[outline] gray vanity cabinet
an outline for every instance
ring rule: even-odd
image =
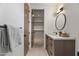
[[[51,56],[75,56],[75,40],[71,40],[69,39],[70,40],[66,39],[68,40],[64,39],[66,40],[62,39],[61,40],[59,39],[58,39],[54,40],[56,39],[49,37],[51,36],[46,35],[46,49],[50,57]]]

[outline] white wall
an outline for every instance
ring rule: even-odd
[[[8,3],[5,4],[5,3],[2,4],[0,4],[0,19],[1,17],[0,22],[1,20],[0,24],[10,24],[16,27],[23,27],[24,26],[23,24],[24,22],[23,23],[24,15],[24,11],[23,13],[24,7],[23,9],[23,4],[18,3],[20,4]]]
[[[0,6],[0,25],[7,24],[9,24],[17,28],[21,27],[23,28],[19,30],[22,30],[20,32],[22,40],[21,39],[22,43],[22,47],[21,45],[19,49],[21,48],[21,49],[18,53],[18,48],[17,51],[15,51],[14,55],[23,55],[24,53],[23,49],[24,51],[24,35],[23,37],[24,31],[24,4],[22,3],[1,3]]]
[[[70,33],[71,36],[76,37],[76,54],[77,56],[77,51],[79,51],[79,29],[78,24],[79,26],[79,7],[78,9],[79,5],[79,4],[64,4],[64,13],[66,14],[67,22],[66,27],[62,30],[67,32]],[[56,4],[44,4],[46,3],[42,4],[43,3],[39,4],[41,3],[37,4],[31,4],[31,8],[40,9],[44,9],[45,11],[45,23],[44,21],[45,25],[45,33],[53,34],[54,36],[54,33],[52,32],[55,32],[59,30],[56,30],[55,26],[55,22],[56,16],[54,16],[54,12],[56,12]],[[61,5],[60,3],[59,5]]]

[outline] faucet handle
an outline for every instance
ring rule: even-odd
[[[52,32],[55,33],[57,36],[57,32]]]

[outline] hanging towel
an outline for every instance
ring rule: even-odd
[[[1,29],[0,32],[0,49],[2,47],[1,40],[2,36],[1,38],[2,33],[1,35]]]
[[[0,28],[0,40],[1,46],[2,48],[6,48],[7,47],[6,42],[7,44],[6,40],[7,42],[6,32],[5,28]]]
[[[7,26],[8,38],[10,42],[10,45],[11,51],[15,51],[15,49],[18,45],[19,47],[19,45],[21,38],[19,34],[19,30],[16,28],[10,25],[5,25]]]
[[[0,48],[3,52],[5,52],[3,51],[8,52],[9,45],[8,42],[7,33],[6,28],[0,28]]]

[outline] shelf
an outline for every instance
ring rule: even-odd
[[[43,32],[45,30],[41,29],[33,29],[34,33],[36,31],[37,32],[42,31]]]
[[[32,16],[32,18],[44,18],[44,16]]]
[[[44,23],[33,23],[34,26],[31,28],[38,27],[44,27]]]
[[[43,22],[31,22],[34,23],[45,23]]]

